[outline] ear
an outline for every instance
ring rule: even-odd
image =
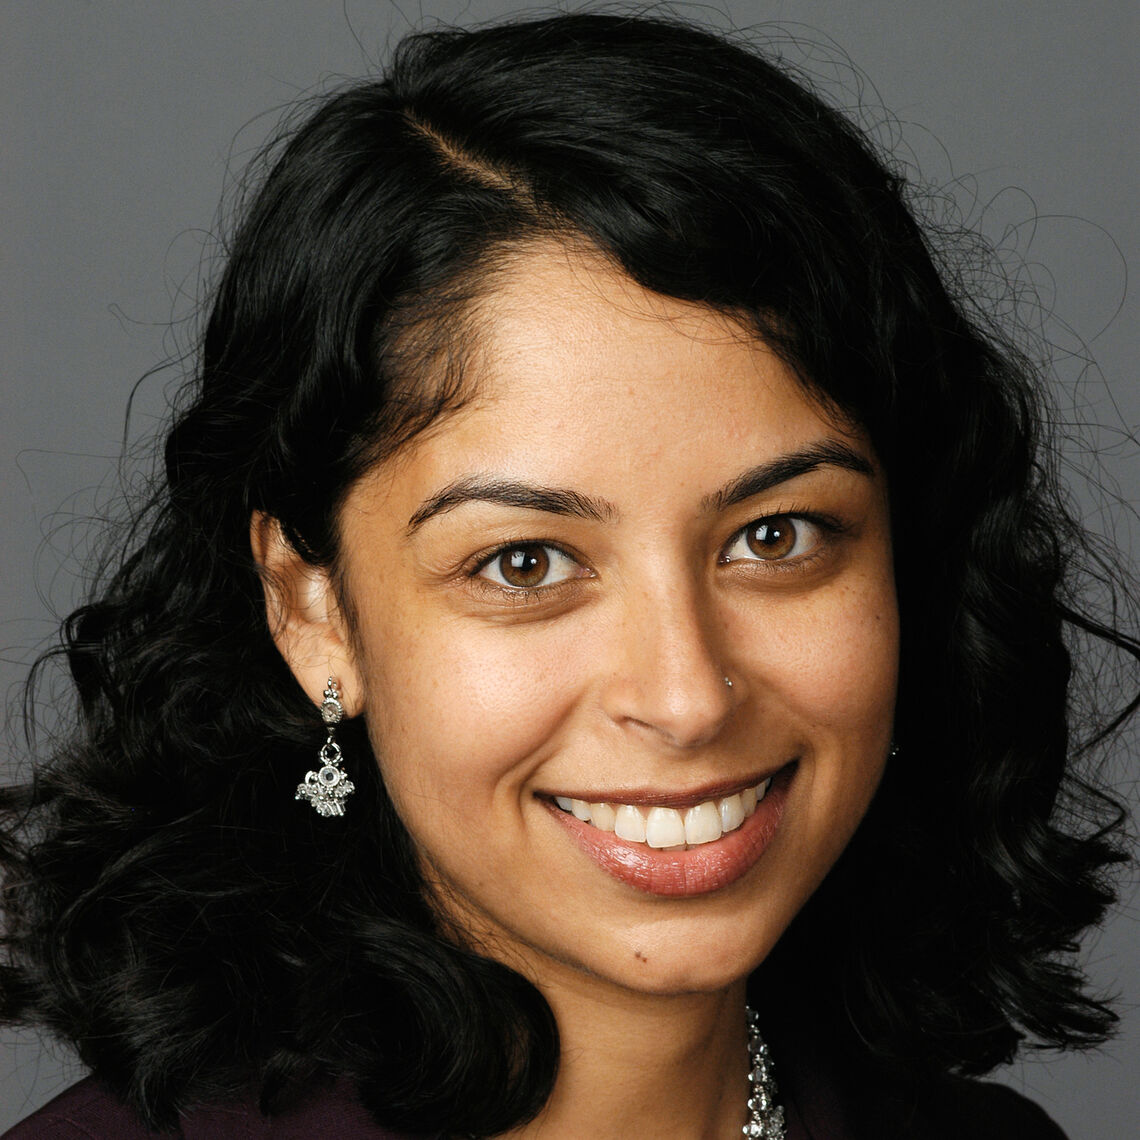
[[[300,685],[318,707],[330,676],[339,683],[342,703],[348,716],[358,715],[363,705],[363,688],[345,621],[328,570],[306,562],[284,535],[278,520],[262,512],[254,512],[251,519],[250,538],[252,553],[261,577],[270,632],[278,649]]]

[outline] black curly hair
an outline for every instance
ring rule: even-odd
[[[468,310],[497,257],[539,237],[588,242],[648,289],[732,313],[777,350],[815,396],[866,429],[889,478],[903,632],[896,737],[902,745],[854,842],[759,972],[769,1008],[782,992],[874,1069],[900,1075],[984,1072],[1010,1057],[1023,1040],[1077,1047],[1103,1040],[1114,1015],[1085,991],[1071,952],[1113,899],[1108,870],[1122,859],[1119,807],[1076,774],[1088,743],[1071,740],[1073,650],[1091,640],[1136,658],[1137,641],[1081,611],[1083,532],[1064,505],[1044,428],[1039,375],[967,298],[954,295],[909,205],[907,184],[856,127],[759,51],[673,20],[585,13],[409,36],[383,75],[326,98],[278,142],[234,237],[212,306],[195,376],[165,444],[165,478],[100,590],[65,623],[63,650],[78,692],[77,727],[27,786],[0,791],[7,953],[0,995],[4,1019],[47,1024],[153,1126],[171,1125],[181,1108],[256,1088],[269,1108],[321,1079],[352,1078],[379,1122],[414,1131],[500,1132],[533,1116],[548,1099],[558,1065],[557,1027],[541,994],[514,972],[441,936],[408,841],[374,766],[358,765],[355,809],[333,826],[292,799],[296,776],[310,763],[317,719],[273,645],[248,535],[253,511],[273,516],[304,560],[336,567],[338,510],[354,481],[467,396],[461,379]],[[341,735],[347,752],[369,754],[363,726],[349,721]]]

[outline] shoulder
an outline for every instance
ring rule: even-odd
[[[154,1135],[145,1128],[132,1111],[120,1102],[107,1088],[94,1078],[89,1077],[68,1089],[3,1135],[0,1140],[100,1140],[111,1137],[121,1140],[144,1140]]]
[[[408,1140],[404,1136],[377,1126],[350,1087],[342,1082],[313,1094],[282,1113],[268,1118],[260,1113],[252,1101],[193,1109],[182,1116],[176,1131],[159,1133],[147,1129],[137,1115],[96,1078],[89,1078],[72,1087],[6,1133],[0,1140],[195,1140],[311,1140],[315,1135],[332,1140]]]
[[[942,1076],[916,1081],[890,1075],[858,1055],[836,1056],[828,1052],[810,1054],[789,1047],[785,1066],[778,1070],[777,1079],[789,1121],[788,1140],[964,1140],[1067,1140],[1064,1133],[1037,1104],[1004,1085],[954,1076]],[[775,1053],[778,1064],[783,1054]]]
[[[930,1089],[923,1099],[923,1114],[933,1122],[937,1121],[945,1133],[968,1136],[980,1140],[1065,1140],[1065,1134],[1040,1106],[1007,1086],[962,1078],[951,1078]]]
[[[1065,1134],[1040,1106],[1012,1089],[1000,1084],[952,1076],[946,1076],[917,1086],[886,1088],[880,1104],[886,1110],[875,1128],[857,1133],[860,1138],[887,1135],[914,1140],[1010,1140],[1067,1140]]]

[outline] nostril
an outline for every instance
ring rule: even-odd
[[[624,699],[612,702],[611,717],[624,725],[660,737],[672,747],[688,749],[704,745],[715,739],[732,716],[739,702],[735,694],[738,690],[725,684],[723,677],[719,675],[703,680],[690,676],[688,683],[656,687],[651,683],[629,687],[624,694]]]

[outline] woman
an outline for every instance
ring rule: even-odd
[[[199,377],[166,442],[167,483],[111,581],[68,622],[67,651],[84,712],[79,733],[31,788],[4,793],[13,829],[29,820],[30,844],[8,839],[9,1017],[41,1021],[75,1044],[96,1075],[11,1133],[15,1136],[143,1135],[148,1125],[192,1136],[425,1134],[600,1137],[1060,1135],[1038,1110],[1008,1091],[966,1080],[1009,1058],[1024,1038],[1071,1046],[1101,1041],[1112,1021],[1063,956],[1112,899],[1103,872],[1122,856],[1106,831],[1066,810],[1082,789],[1070,768],[1068,629],[1086,630],[1135,655],[1137,644],[1074,608],[1071,569],[1080,538],[1049,473],[1033,376],[948,290],[904,201],[904,186],[851,126],[763,58],[682,24],[575,15],[405,40],[385,78],[329,99],[287,141],[237,233],[204,336]]]

